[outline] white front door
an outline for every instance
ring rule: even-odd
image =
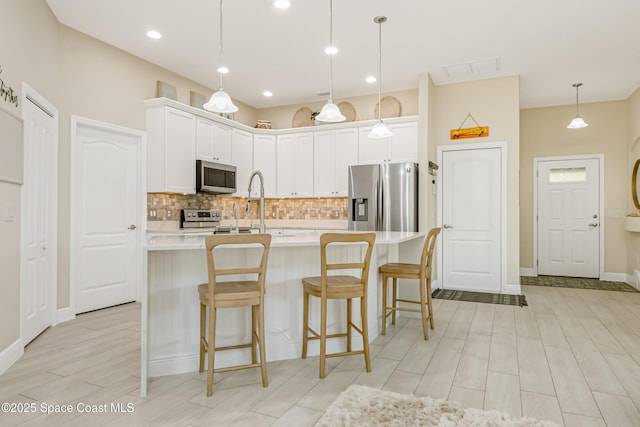
[[[57,275],[57,232],[57,111],[31,89],[27,85],[23,85],[24,159],[24,184],[22,188],[21,219],[21,334],[23,345],[27,344],[49,326],[55,323]]]
[[[74,117],[72,128],[74,154],[72,184],[74,191],[72,196],[73,200],[72,225],[74,229],[72,268],[75,293],[75,312],[80,313],[136,300],[137,294],[137,278],[140,259],[138,250],[140,234],[143,229],[140,223],[141,177],[142,172],[139,164],[143,133]]]
[[[582,159],[539,161],[537,169],[538,265],[538,275],[548,275],[595,278],[599,277],[600,241],[600,162],[598,158]]]
[[[498,292],[502,290],[502,223],[505,219],[502,213],[503,181],[506,171],[502,172],[502,147],[489,148],[449,150],[442,152],[441,222],[442,226],[442,287],[446,289]]]

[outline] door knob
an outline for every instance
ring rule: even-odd
[[[454,228],[450,225],[446,224],[445,224],[444,223],[443,228],[448,229]]]
[[[596,223],[589,223],[588,226],[591,227],[596,227],[600,224]]]
[[[137,227],[133,224],[129,226],[128,229],[131,230],[135,230]]]

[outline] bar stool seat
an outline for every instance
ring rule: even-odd
[[[434,326],[431,291],[432,262],[436,239],[441,230],[440,228],[433,228],[428,233],[425,239],[419,264],[403,263],[388,263],[379,267],[379,272],[382,273],[382,323],[381,334],[386,335],[386,325],[388,316],[392,315],[392,324],[395,324],[397,311],[416,312],[421,313],[424,340],[428,339],[427,319],[432,330]],[[417,279],[419,283],[420,300],[403,299],[397,298],[398,279]],[[389,277],[393,279],[392,284],[392,303],[389,307],[387,303],[387,290]],[[396,306],[398,302],[416,304],[420,305],[420,309],[414,309]]]

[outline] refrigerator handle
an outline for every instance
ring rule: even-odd
[[[379,178],[376,186],[377,190],[377,207],[378,213],[377,211],[376,226],[376,231],[383,231],[385,222],[384,213],[384,190],[383,181]]]

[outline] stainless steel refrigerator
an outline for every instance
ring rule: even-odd
[[[348,186],[349,190],[348,210],[349,230],[356,231],[418,231],[418,164],[414,163],[383,163],[385,164],[349,166]]]

